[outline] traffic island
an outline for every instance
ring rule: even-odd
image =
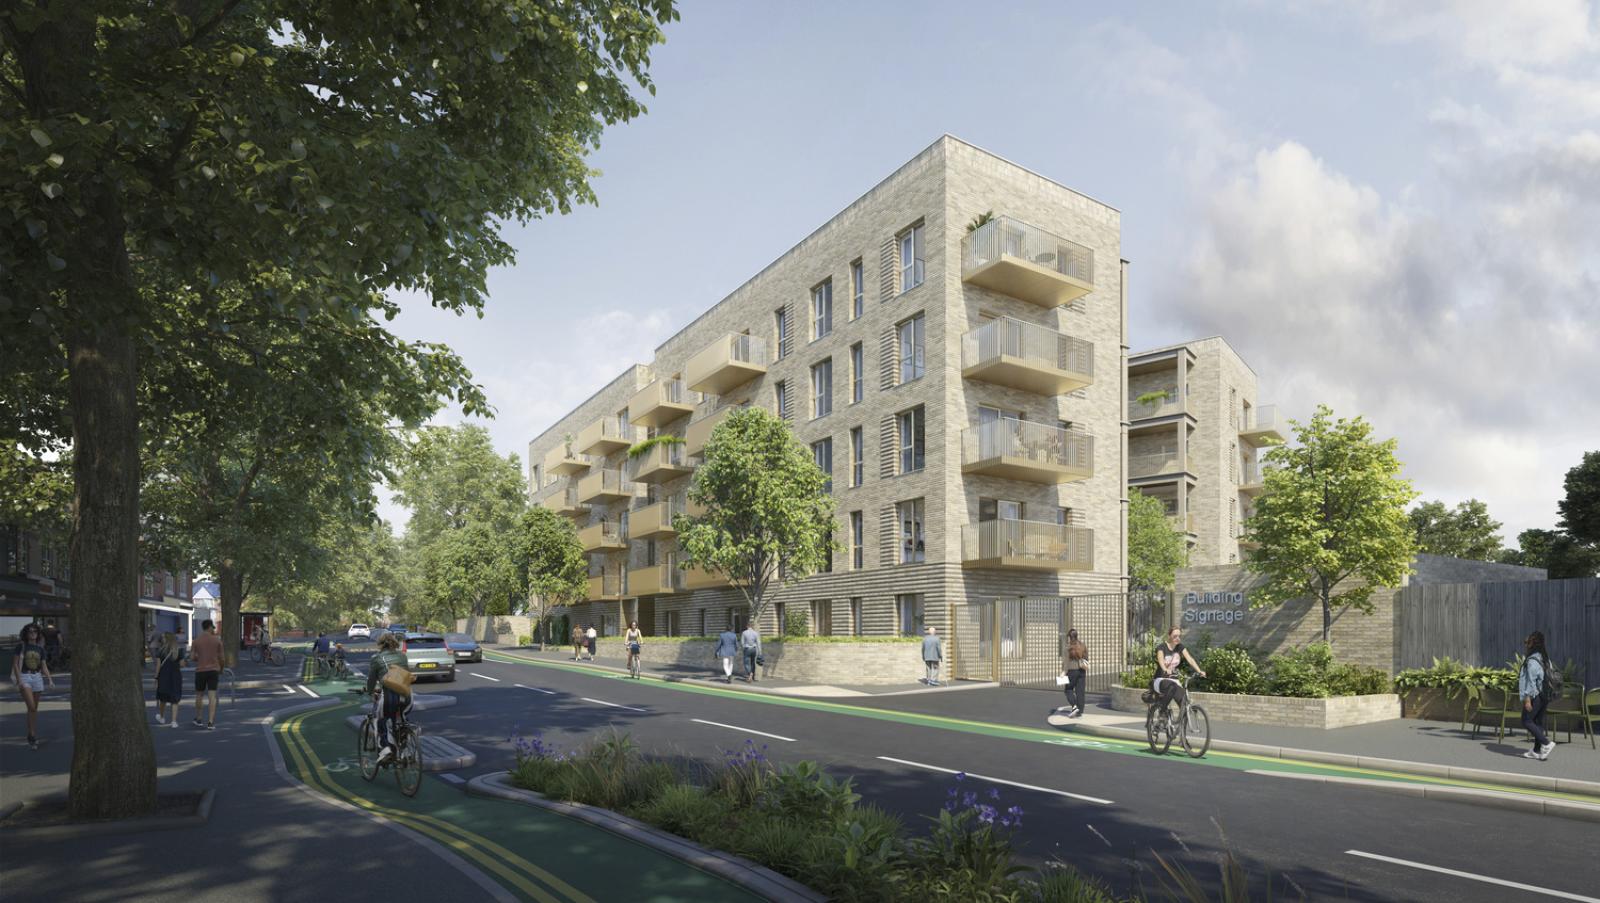
[[[158,794],[155,812],[151,815],[122,819],[74,820],[70,814],[66,795],[53,795],[12,805],[0,817],[0,831],[10,838],[58,841],[113,834],[129,834],[196,827],[208,822],[215,795],[214,789],[200,791]]]

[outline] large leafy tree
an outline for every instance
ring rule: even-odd
[[[555,609],[581,601],[587,593],[587,563],[572,520],[535,504],[525,510],[511,540],[511,558],[525,592],[530,612],[537,619],[541,637],[548,633],[548,623]]]
[[[706,509],[699,518],[676,517],[681,566],[697,566],[727,577],[742,593],[749,605],[752,622],[762,618],[775,585],[796,581],[822,568],[834,550],[834,500],[828,491],[828,480],[783,421],[764,409],[754,407],[735,412],[714,429],[687,493],[689,498]]]
[[[1572,539],[1579,543],[1600,548],[1600,451],[1586,452],[1581,462],[1569,470],[1565,477],[1565,496],[1558,504],[1561,517],[1560,525]]]
[[[140,471],[137,389],[141,358],[161,352],[159,275],[211,285],[249,286],[256,311],[332,314],[358,324],[388,289],[415,289],[443,308],[460,311],[481,305],[486,270],[513,257],[498,225],[592,201],[585,158],[607,124],[640,114],[636,88],[650,89],[647,55],[675,14],[671,0],[516,0],[474,7],[469,14],[393,0],[182,0],[153,4],[141,0],[15,1],[0,5],[0,338],[0,377],[51,386],[53,374],[65,373],[75,490],[72,560],[77,650],[70,808],[79,817],[148,813],[155,803],[154,761],[140,700],[135,643]],[[292,302],[255,287],[258,275],[282,267],[312,284]]]
[[[1600,576],[1600,547],[1579,542],[1563,530],[1528,529],[1521,532],[1518,537],[1519,549],[1503,551],[1500,562],[1545,569],[1549,579],[1583,578]]]
[[[302,561],[293,573],[273,572],[253,592],[275,612],[289,614],[298,625],[315,630],[335,630],[342,624],[370,620],[396,592],[398,546],[388,524],[380,520],[368,523],[340,520],[327,523],[316,539],[317,554]]]
[[[1329,408],[1321,405],[1307,424],[1292,421],[1298,443],[1273,449],[1266,458],[1276,468],[1266,470],[1265,489],[1245,527],[1260,546],[1246,562],[1247,569],[1268,579],[1251,597],[1252,606],[1279,605],[1288,600],[1310,596],[1321,603],[1323,641],[1330,642],[1334,608],[1348,607],[1371,613],[1371,594],[1377,587],[1398,586],[1418,551],[1405,508],[1416,496],[1409,482],[1401,477],[1395,439],[1377,440],[1364,418],[1336,419]]]
[[[1144,590],[1167,589],[1174,586],[1176,571],[1187,563],[1187,542],[1184,535],[1173,527],[1160,500],[1134,489],[1130,493],[1128,517],[1128,566],[1130,582],[1134,588]]]
[[[1425,501],[1413,508],[1408,515],[1419,550],[1428,553],[1482,561],[1495,561],[1501,556],[1502,544],[1499,532],[1503,524],[1490,518],[1485,502],[1469,498],[1450,509],[1441,501]]]

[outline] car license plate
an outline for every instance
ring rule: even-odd
[[[428,662],[419,663],[419,670],[432,670],[437,667],[436,663]]]

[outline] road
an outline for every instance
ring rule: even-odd
[[[1245,862],[1258,885],[1271,880],[1282,898],[1427,901],[1600,900],[1600,829],[1591,824],[1356,788],[1280,779],[1174,756],[1158,758],[1121,745],[950,722],[922,715],[890,715],[898,700],[846,705],[742,694],[698,686],[631,680],[589,667],[491,661],[461,666],[454,684],[428,684],[424,692],[449,692],[459,699],[455,707],[425,713],[426,726],[477,752],[476,768],[455,778],[511,767],[511,735],[538,735],[566,750],[614,728],[629,734],[646,750],[711,762],[748,740],[764,746],[776,761],[816,760],[837,774],[852,776],[865,799],[901,814],[912,827],[938,810],[957,770],[1000,790],[1006,805],[1020,804],[1027,814],[1020,840],[1025,863],[1038,866],[1059,858],[1128,889],[1157,889],[1163,873],[1156,856],[1185,864],[1200,877],[1214,881],[1218,857],[1227,849]],[[960,691],[961,710],[1017,710],[1019,693],[1038,697],[1040,726],[1055,697],[1029,690],[1001,689]],[[937,709],[937,696],[905,697],[921,710]]]

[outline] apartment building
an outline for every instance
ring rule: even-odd
[[[570,614],[611,634],[635,617],[647,633],[702,636],[743,622],[747,609],[739,591],[710,573],[680,567],[672,525],[676,513],[694,514],[684,495],[712,430],[736,408],[757,404],[781,415],[833,480],[839,546],[830,569],[783,588],[761,629],[771,633],[789,611],[804,610],[813,633],[878,636],[944,626],[955,607],[977,600],[1123,590],[1125,572],[1123,434],[1125,306],[1118,211],[953,137],[945,135],[658,347],[653,360],[630,367],[528,445],[532,500],[574,518],[591,561],[589,600]],[[659,434],[684,438],[630,458],[636,443]]]
[[[1188,537],[1190,567],[1237,563],[1250,550],[1241,528],[1262,488],[1262,450],[1285,441],[1287,431],[1274,406],[1258,404],[1256,374],[1222,337],[1212,337],[1130,354],[1127,359],[1128,425],[1128,485],[1161,500],[1173,521]]]

